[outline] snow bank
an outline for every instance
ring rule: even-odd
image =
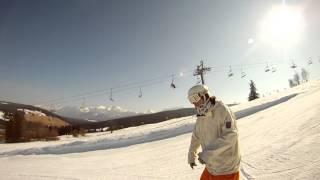
[[[0,111],[0,120],[9,121],[9,119],[6,119],[4,116],[4,112],[2,111]]]

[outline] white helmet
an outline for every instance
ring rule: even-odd
[[[201,98],[202,97],[204,96],[204,98],[207,93],[210,98],[211,94],[209,91],[208,87],[206,85],[198,84],[200,85],[196,85],[190,88],[188,92],[188,98],[191,103],[193,103],[198,102]]]

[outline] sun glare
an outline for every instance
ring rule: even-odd
[[[253,44],[254,42],[255,41],[251,38],[248,39],[248,44]]]
[[[287,5],[281,5],[283,6],[273,7],[272,9],[267,15],[260,25],[261,31],[261,37],[264,42],[268,42],[275,46],[287,47],[298,42],[303,32],[304,24],[303,17],[300,9],[286,6]]]

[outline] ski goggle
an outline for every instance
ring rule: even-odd
[[[193,104],[198,102],[201,98],[198,94],[194,94],[188,97],[189,101]]]

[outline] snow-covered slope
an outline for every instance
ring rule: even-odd
[[[2,111],[0,111],[0,120],[4,121],[8,121],[9,120],[4,117],[4,112]]]
[[[198,179],[204,167],[199,165],[194,171],[187,165],[187,153],[192,129],[196,117],[185,117],[156,124],[152,124],[120,130],[111,134],[106,132],[90,134],[82,138],[75,138],[68,136],[63,136],[60,141],[48,142],[37,142],[13,144],[0,144],[0,179],[110,179],[114,180],[131,179]],[[254,101],[231,107],[234,111],[242,113],[243,118],[237,120],[240,133],[240,141],[242,157],[241,174],[242,179],[320,179],[320,81],[310,83]]]

